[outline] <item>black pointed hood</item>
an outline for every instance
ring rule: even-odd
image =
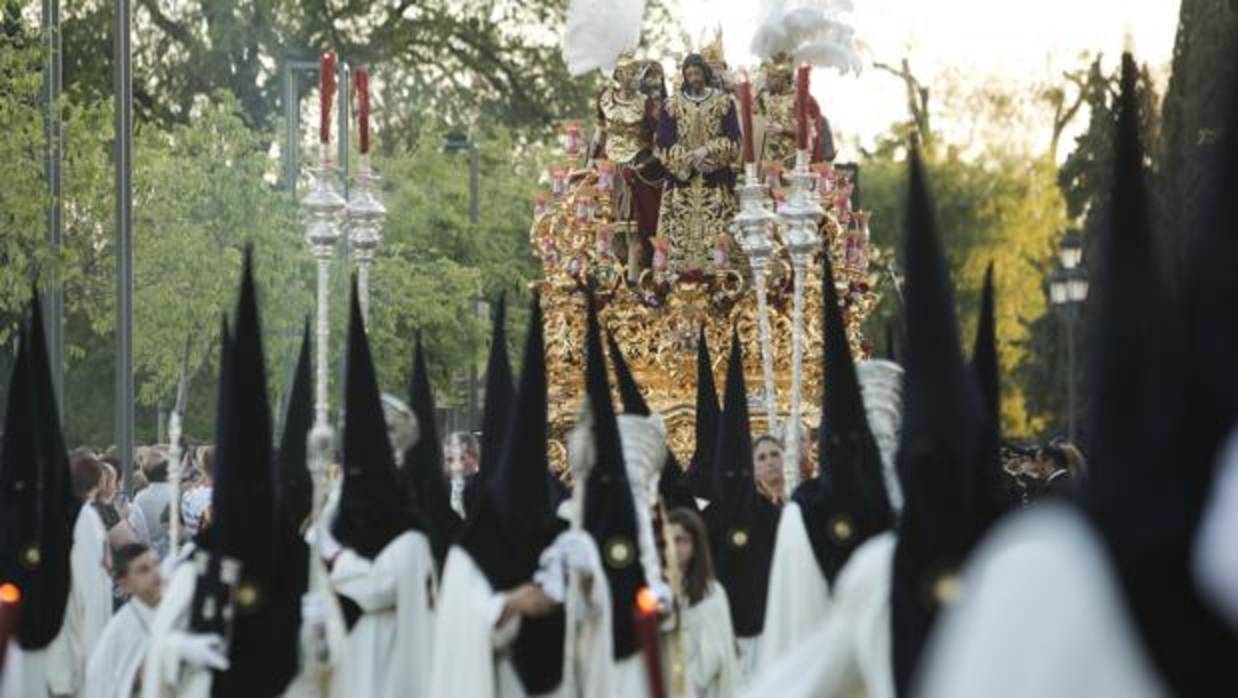
[[[515,392],[514,381],[507,348],[505,294],[498,297],[492,320],[491,344],[486,369],[485,393],[481,429],[479,467],[475,474],[467,478],[463,494],[463,500],[466,516],[471,517],[477,506],[483,483],[493,474],[501,450],[507,422]]]
[[[479,474],[486,477],[492,474],[500,455],[507,421],[515,395],[514,379],[507,348],[506,317],[506,300],[504,295],[499,295],[492,321],[491,345],[486,369],[485,402],[483,409],[481,432],[482,447],[480,457]]]
[[[311,513],[313,497],[313,482],[308,466],[308,436],[315,420],[310,352],[311,340],[308,319],[304,324],[301,346],[289,393],[278,457],[278,468],[282,489],[281,496],[288,523],[295,529],[300,529]]]
[[[278,473],[273,462],[273,434],[251,253],[247,250],[235,321],[235,337],[228,353],[223,402],[219,422],[215,477],[213,486],[211,552],[240,562],[241,577],[229,651],[230,669],[216,673],[212,683],[212,696],[263,696],[281,693],[296,672],[300,603],[286,594],[284,582],[292,571],[281,569],[281,559],[286,559],[289,529],[280,509]]]
[[[57,493],[49,502],[55,511],[48,514],[62,518],[69,530],[73,530],[82,503],[73,493],[70,478],[69,461],[63,436],[46,336],[41,295],[36,287],[32,289],[29,362],[42,452],[41,467],[48,468],[48,481],[53,492]]]
[[[40,395],[39,385],[44,382],[36,376],[34,353],[44,352],[37,293],[32,302],[32,319],[22,334],[9,388],[0,465],[0,581],[15,583],[23,594],[17,638],[22,649],[35,650],[46,648],[58,634],[62,626],[70,588],[70,553],[72,542],[71,516],[78,512],[71,494],[66,492],[68,475],[67,453],[46,450],[48,444],[58,440],[59,421],[46,422],[40,402],[51,400],[52,392]]]
[[[462,525],[462,518],[452,509],[450,487],[445,474],[441,447],[436,422],[436,411],[420,331],[416,339],[410,389],[410,405],[420,427],[420,437],[404,456],[404,474],[409,482],[411,495],[423,520],[428,528],[431,546],[436,563],[441,571],[449,549],[457,536]]]
[[[608,348],[613,366],[624,413],[645,416],[651,415],[652,411],[644,397],[628,365],[625,357],[617,341],[612,333],[607,333]],[[594,315],[593,323],[599,327],[595,309],[591,309]]]
[[[343,451],[344,469],[342,491],[333,531],[340,543],[367,558],[374,558],[395,538],[407,531],[423,529],[397,470],[388,435],[380,395],[354,278],[351,297],[349,325]]]
[[[1125,599],[1152,661],[1175,695],[1231,695],[1238,692],[1238,674],[1233,665],[1238,639],[1199,595],[1191,575],[1192,545],[1212,480],[1217,450],[1238,416],[1238,373],[1233,364],[1238,338],[1232,316],[1238,289],[1235,203],[1238,199],[1238,130],[1232,124],[1205,182],[1203,227],[1195,232],[1180,303],[1171,306],[1158,259],[1151,219],[1136,91],[1137,69],[1131,56],[1124,55],[1114,160],[1115,170],[1093,299],[1090,373],[1092,399],[1090,465],[1084,492],[1084,505],[1105,540],[1123,586]]]
[[[753,450],[741,343],[737,332],[733,331],[730,357],[726,380],[724,405],[714,447],[714,483],[710,506],[705,510],[717,578],[726,590],[730,603],[734,631],[739,638],[759,636],[763,628],[768,581],[779,509],[757,493],[754,481]]]
[[[709,499],[712,493],[714,476],[713,453],[721,411],[719,404],[713,371],[713,365],[704,325],[701,326],[698,338],[696,358],[697,387],[696,392],[695,427],[695,448],[689,468],[689,480],[694,496],[704,499]]]
[[[818,564],[832,586],[838,573],[855,549],[870,537],[890,528],[895,521],[884,482],[881,455],[870,429],[836,288],[831,264],[827,254],[823,263],[824,388],[821,425],[819,431],[819,475],[814,483],[799,489],[796,496]]]
[[[607,348],[613,365],[624,413],[641,416],[650,416],[652,411],[632,373],[621,348],[613,334],[607,332]],[[699,512],[689,487],[686,475],[672,451],[668,449],[666,461],[659,475],[658,491],[661,498],[668,508],[684,507]]]
[[[548,429],[548,400],[542,315],[539,296],[533,295],[520,381],[504,430],[503,446],[493,476],[486,480],[477,501],[477,508],[465,526],[458,543],[473,559],[495,590],[507,590],[530,580],[538,565],[539,555],[565,527],[552,510],[549,461],[546,449]],[[564,617],[561,609],[545,617],[523,621],[513,649],[514,664],[525,690],[531,694],[548,693],[562,682]]]
[[[1004,488],[1005,476],[1001,461],[1001,408],[1000,367],[996,334],[994,266],[991,261],[987,268],[982,293],[982,299],[970,366],[988,418],[984,432],[983,456],[978,463],[977,478],[978,494],[988,499],[979,499],[982,525],[989,525],[1017,503]]]
[[[586,333],[585,386],[592,423],[596,460],[585,484],[584,507],[584,527],[593,537],[601,553],[611,591],[612,611],[613,651],[615,659],[630,657],[637,649],[632,612],[637,592],[645,583],[645,574],[641,562],[637,513],[625,465],[606,369],[594,296],[589,292],[586,297],[587,311]],[[648,413],[648,409],[626,370],[626,363],[619,369],[621,358],[617,346],[612,345],[612,357],[621,376],[620,383],[626,407],[637,413]],[[627,393],[622,390],[627,382]]]
[[[996,339],[994,275],[994,264],[990,262],[986,271],[982,294],[981,306],[973,348],[971,364],[986,408],[996,421],[1000,414],[1000,373]]]
[[[935,215],[918,152],[911,155],[906,250],[906,333],[903,425],[897,464],[905,501],[899,525],[892,586],[893,664],[898,695],[905,695],[932,624],[958,569],[985,531],[982,501],[989,495],[981,492],[975,474],[981,466],[988,415],[972,375],[964,363],[959,339],[953,292],[935,225]]]

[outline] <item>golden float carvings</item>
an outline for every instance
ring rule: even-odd
[[[740,267],[739,257],[720,250],[705,273],[678,278],[664,270],[642,270],[637,283],[629,285],[623,255],[614,251],[629,244],[632,226],[613,220],[606,175],[599,183],[599,167],[573,171],[565,165],[552,170],[552,192],[539,196],[530,239],[543,264],[543,279],[535,284],[540,290],[544,315],[550,406],[552,460],[559,468],[567,461],[563,438],[575,419],[583,393],[585,288],[592,288],[600,303],[599,315],[605,331],[613,333],[651,407],[666,417],[670,448],[685,466],[694,450],[697,336],[703,325],[710,348],[716,385],[723,385],[733,327],[739,335],[744,351],[749,407],[754,433],[764,433],[767,425],[757,302],[750,269]],[[823,380],[820,253],[830,252],[854,356],[867,356],[871,351],[862,338],[860,326],[879,300],[868,267],[881,253],[867,245],[867,214],[849,209],[850,190],[844,173],[818,166],[819,182],[831,178],[821,197],[826,213],[819,230],[824,243],[813,261],[805,291],[803,389],[802,420],[815,432]],[[790,413],[792,345],[792,267],[788,254],[778,241],[767,281],[776,402],[780,420]]]

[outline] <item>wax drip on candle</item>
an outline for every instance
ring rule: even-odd
[[[368,69],[364,66],[359,66],[353,76],[353,84],[357,99],[357,113],[358,111],[360,150],[361,154],[368,154],[370,147],[370,98]]]
[[[322,54],[320,61],[320,142],[327,145],[330,141],[331,133],[331,105],[333,101],[336,88],[336,58],[333,52],[328,51]]]

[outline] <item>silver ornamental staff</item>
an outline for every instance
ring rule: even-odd
[[[346,213],[349,225],[349,237],[350,249],[357,262],[357,280],[360,305],[363,319],[368,329],[369,315],[369,277],[375,253],[382,241],[382,229],[386,213],[379,191],[381,178],[371,170],[369,154],[362,154],[347,205]]]
[[[338,220],[346,202],[335,190],[335,169],[330,161],[328,143],[324,141],[320,146],[319,166],[311,169],[315,179],[312,188],[301,202],[306,214],[306,240],[317,263],[315,382],[315,422],[307,436],[308,468],[311,474],[313,494],[310,521],[315,531],[312,544],[315,549],[309,557],[309,591],[324,596],[328,593],[324,567],[317,555],[323,507],[329,492],[328,469],[335,435],[328,419],[328,365],[330,267],[340,235]],[[326,635],[313,638],[310,653],[321,678],[329,672],[332,662]]]
[[[171,496],[169,504],[169,558],[175,560],[178,553],[181,524],[180,505],[181,501],[182,421],[186,409],[187,393],[187,371],[192,335],[187,337],[180,376],[178,382],[176,402],[169,420],[169,435],[170,445],[168,457],[168,478],[171,484]]]
[[[767,300],[766,277],[769,263],[774,251],[771,230],[778,218],[768,207],[765,187],[759,180],[755,163],[746,163],[744,184],[739,187],[741,207],[732,227],[739,232],[739,243],[749,260],[753,273],[753,283],[757,299],[766,413],[769,433],[777,432],[776,391],[774,381],[771,335]]]
[[[819,225],[824,213],[813,190],[814,177],[809,170],[809,151],[797,150],[796,167],[789,177],[791,181],[791,192],[779,212],[784,221],[783,242],[791,257],[794,274],[793,313],[793,338],[791,414],[784,435],[786,446],[784,468],[787,492],[793,491],[799,482],[799,471],[801,428],[801,399],[804,332],[804,298],[808,263],[820,246]]]
[[[570,530],[581,531],[584,527],[585,488],[590,474],[596,463],[596,448],[593,442],[593,415],[587,399],[579,411],[576,427],[568,435],[568,458],[572,481]],[[578,599],[580,579],[573,566],[568,565],[568,585],[564,595],[565,631],[563,682],[563,695],[569,698],[577,698],[580,694],[576,671],[576,634],[578,619]]]

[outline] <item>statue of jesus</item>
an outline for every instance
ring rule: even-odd
[[[728,94],[711,86],[711,69],[700,54],[691,54],[682,62],[682,89],[665,102],[661,111],[655,141],[656,149],[669,174],[661,204],[658,235],[670,241],[670,271],[681,276],[707,273],[714,268],[714,249],[718,246],[720,237],[729,235],[728,229],[736,210],[734,165],[739,152],[740,132],[735,104]]]

